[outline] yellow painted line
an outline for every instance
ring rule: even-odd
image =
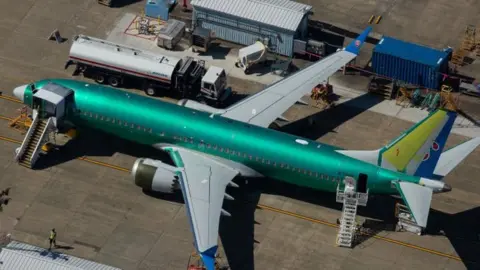
[[[12,97],[8,96],[0,95],[0,99],[3,99],[9,101],[18,103],[22,104],[24,103],[20,100],[14,97]]]
[[[110,168],[121,171],[129,173],[131,172],[130,170],[125,168],[114,165],[107,163],[99,161],[98,161],[84,157],[80,157],[79,160],[81,160],[94,164],[101,166],[107,167]]]
[[[448,254],[434,250],[426,248],[393,239],[377,235],[365,234],[374,238],[395,244],[421,251],[447,258],[459,261],[463,261],[460,257]],[[314,223],[336,228],[340,227],[336,224],[321,220],[312,218],[287,211],[265,205],[259,204],[258,203],[258,207],[262,209],[293,217],[304,220]],[[110,164],[103,162],[84,157],[77,158],[77,159],[97,165],[106,167],[125,172],[129,173],[131,171],[129,169]],[[17,140],[1,136],[0,135],[0,140],[6,141],[18,144],[21,144],[22,142]]]
[[[0,135],[0,140],[6,141],[18,144],[21,144],[22,142],[22,141],[17,140],[1,136]]]

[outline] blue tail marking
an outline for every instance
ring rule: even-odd
[[[372,29],[372,27],[368,27],[358,36],[356,40],[354,40],[348,45],[345,48],[346,51],[353,53],[357,55],[359,54],[360,49],[368,36],[368,35]]]
[[[434,144],[431,148],[429,153],[430,157],[426,160],[421,163],[414,175],[416,176],[428,178],[435,179],[434,172],[436,166],[438,162],[447,140],[452,128],[457,115],[455,112],[447,112],[448,119],[443,128],[440,132],[436,139]]]

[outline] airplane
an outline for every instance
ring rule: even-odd
[[[182,100],[174,104],[100,85],[65,79],[46,79],[14,88],[14,95],[34,111],[32,128],[37,118],[54,119],[55,127],[72,126],[79,128],[93,128],[141,144],[148,145],[168,153],[175,166],[147,158],[139,158],[134,162],[131,173],[136,185],[148,190],[167,193],[181,190],[184,199],[196,249],[208,270],[213,269],[218,246],[218,229],[221,215],[231,215],[222,208],[223,199],[235,199],[226,192],[226,186],[239,187],[233,180],[238,176],[253,178],[267,177],[281,181],[322,191],[334,192],[347,176],[365,184],[370,194],[392,194],[401,196],[417,223],[422,227],[426,226],[433,193],[448,192],[452,188],[442,180],[450,172],[480,144],[480,138],[475,138],[442,153],[443,149],[456,117],[456,113],[440,109],[433,112],[427,117],[381,149],[369,151],[346,150],[311,140],[269,129],[269,125],[278,119],[283,119],[282,114],[316,86],[353,60],[358,54],[370,31],[370,26],[347,46],[333,54],[287,77],[272,84],[265,89],[224,109],[218,109],[190,100]]]

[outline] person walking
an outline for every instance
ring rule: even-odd
[[[50,251],[52,247],[52,242],[54,247],[54,249],[57,245],[56,244],[56,233],[55,228],[53,228],[50,233],[49,240],[50,244],[49,249]]]

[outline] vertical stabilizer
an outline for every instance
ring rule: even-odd
[[[408,174],[427,178],[431,177],[436,166],[451,130],[457,113],[440,109],[433,112],[426,118],[414,126],[380,150],[378,162],[379,166]]]

